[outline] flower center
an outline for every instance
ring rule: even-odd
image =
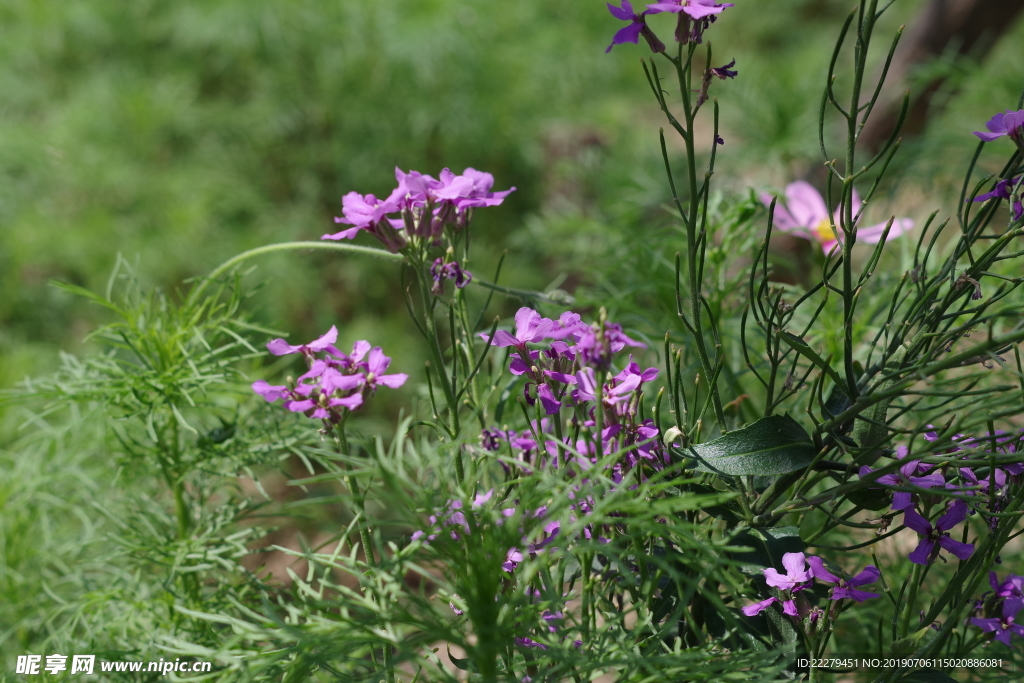
[[[835,234],[832,229],[830,218],[824,218],[812,228],[812,232],[822,244],[836,240]]]

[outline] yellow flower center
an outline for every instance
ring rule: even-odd
[[[830,219],[825,218],[812,228],[812,231],[817,238],[822,244],[836,240],[836,236],[832,228]]]

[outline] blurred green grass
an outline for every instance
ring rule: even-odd
[[[192,2],[85,0],[58,3],[16,0],[0,6],[0,225],[1,386],[51,366],[53,348],[76,349],[97,314],[46,284],[51,277],[101,289],[120,251],[154,284],[173,289],[241,250],[276,241],[314,239],[331,229],[341,195],[348,191],[387,193],[395,166],[430,171],[471,166],[493,172],[498,186],[519,188],[503,207],[478,214],[476,271],[490,274],[502,248],[512,246],[504,281],[539,289],[559,279],[565,288],[588,279],[587,269],[651,224],[669,220],[660,208],[668,197],[658,157],[656,128],[660,123],[637,62],[647,48],[625,45],[603,54],[618,24],[600,3],[473,0],[354,2],[219,0]],[[778,0],[768,5],[742,2],[709,30],[717,59],[737,58],[740,78],[712,87],[721,104],[727,143],[719,162],[720,188],[741,192],[745,184],[780,186],[818,164],[813,125],[826,58],[847,4],[836,0]],[[291,254],[262,260],[255,278],[270,281],[261,302],[262,320],[307,337],[338,321],[354,329],[349,339],[376,331],[399,342],[410,334],[393,272],[355,259]],[[1020,26],[985,64],[958,68],[953,80],[964,88],[926,137],[914,143],[902,169],[936,198],[956,175],[943,160],[971,150],[970,130],[1015,97],[1024,69],[1011,55],[1021,36]],[[889,29],[913,15],[921,0],[904,0],[890,10]],[[671,22],[656,16],[651,25],[670,36]]]
[[[119,252],[138,263],[143,279],[172,290],[240,251],[271,242],[315,238],[332,229],[341,195],[351,190],[384,194],[392,187],[394,166],[426,172],[469,166],[493,172],[498,188],[519,188],[501,208],[478,212],[475,273],[489,279],[502,248],[510,248],[501,281],[520,287],[587,285],[625,301],[651,271],[637,265],[660,253],[664,268],[676,250],[656,132],[661,121],[638,64],[647,48],[625,45],[603,54],[618,25],[601,2],[461,0],[414,1],[214,0],[197,1],[11,0],[0,4],[0,386],[55,369],[56,349],[76,350],[102,313],[47,284],[51,277],[102,290]],[[725,147],[720,150],[716,187],[740,196],[748,185],[779,188],[820,164],[814,127],[827,58],[839,24],[851,4],[837,0],[740,1],[709,31],[718,64],[736,57],[739,78],[711,86],[721,105]],[[90,448],[21,440],[0,451],[6,560],[0,568],[0,593],[9,598],[0,626],[46,617],[19,597],[44,595],[48,583],[69,576],[83,543],[98,536],[80,509],[113,479],[114,465]],[[343,343],[370,338],[397,358],[418,353],[397,282],[397,271],[353,258],[295,253],[260,260],[251,281],[265,280],[258,319],[304,341],[339,323]],[[972,135],[994,112],[1014,105],[1024,80],[1024,63],[1018,57],[1024,25],[1017,25],[983,64],[965,63],[950,71],[958,90],[924,136],[906,145],[893,169],[895,212],[920,218],[936,208],[953,211],[960,174],[976,143]],[[900,0],[885,23],[890,31],[911,17],[924,0]],[[651,21],[661,35],[671,35],[671,22]]]

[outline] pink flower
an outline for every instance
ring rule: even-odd
[[[811,580],[811,572],[806,568],[807,562],[803,553],[784,553],[782,563],[787,572],[784,576],[772,567],[764,570],[765,579],[769,586],[785,590],[790,590]]]
[[[774,226],[783,231],[798,237],[819,243],[826,254],[830,253],[839,243],[837,232],[841,236],[839,225],[839,207],[833,215],[829,216],[826,204],[821,194],[805,181],[794,181],[785,188],[786,206],[776,205],[774,217]],[[867,244],[876,244],[881,240],[887,223],[881,223],[871,226],[858,228],[856,232],[856,242]],[[893,221],[889,234],[892,239],[912,229],[914,225],[913,219],[901,218]],[[862,204],[858,193],[854,189],[852,210],[855,216],[860,211]],[[761,201],[768,207],[771,203],[773,195],[765,193],[760,196]]]
[[[774,568],[766,568],[763,573],[768,585],[790,593],[802,590],[812,579],[812,572],[807,569],[807,561],[803,553],[784,553],[782,560],[783,567],[787,570],[787,574],[781,574]],[[742,612],[747,616],[753,616],[759,613],[775,602],[783,602],[783,613],[790,616],[799,615],[793,598],[781,600],[775,596],[759,602],[742,608]]]

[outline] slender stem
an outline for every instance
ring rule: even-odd
[[[675,61],[686,123],[685,130],[680,132],[685,144],[687,159],[687,177],[689,188],[689,199],[690,208],[687,214],[687,246],[688,282],[693,333],[704,376],[710,380],[715,376],[713,365],[709,356],[702,330],[702,307],[701,296],[702,284],[699,277],[698,236],[698,212],[700,207],[693,127],[696,112],[692,106],[687,76],[695,47],[691,44],[686,62],[681,59]],[[709,382],[709,390],[717,421],[722,434],[727,431],[724,413],[716,382]]]
[[[430,287],[425,275],[426,262],[413,264],[418,277],[423,309],[423,320],[432,357],[437,370],[437,375],[449,408],[449,426],[450,436],[454,439],[460,431],[458,401],[444,362],[433,314],[433,302],[431,298]],[[461,473],[457,471],[460,486],[462,484]]]
[[[908,590],[901,614],[898,635],[898,639],[906,638],[909,632],[909,627],[910,619],[916,599],[925,565],[914,564]]]
[[[344,477],[344,482],[352,496],[358,518],[357,526],[367,565],[376,568],[378,564],[374,554],[371,531],[366,519],[365,506],[365,497],[360,491],[357,483],[351,475],[351,466],[345,462],[346,475]],[[325,428],[334,436],[336,448],[339,454],[346,456],[350,455],[345,426],[346,413],[337,426],[325,421]],[[384,648],[384,663],[386,683],[395,683],[393,647],[388,643]],[[379,620],[378,626],[383,628],[383,621]]]

